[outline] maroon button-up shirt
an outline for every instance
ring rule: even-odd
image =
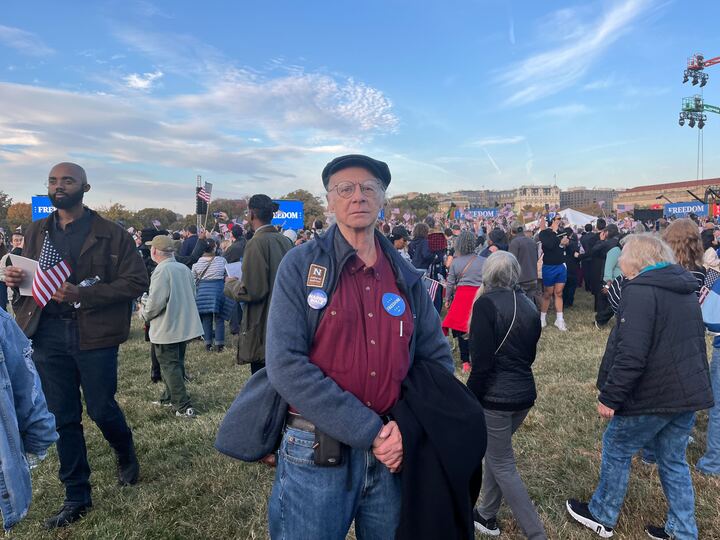
[[[359,257],[353,256],[346,262],[335,290],[318,327],[310,353],[310,360],[343,389],[353,394],[367,406],[379,414],[386,414],[399,399],[402,382],[409,369],[409,345],[414,327],[408,300],[398,289],[392,267],[376,240],[377,262],[371,267],[367,267]],[[402,297],[405,303],[405,310],[402,315],[394,316],[388,313],[383,306],[382,298],[385,293],[391,293]]]

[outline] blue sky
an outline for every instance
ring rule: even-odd
[[[276,197],[301,187],[321,195],[320,171],[326,162],[342,153],[363,152],[388,162],[394,177],[389,193],[509,187],[530,183],[620,187],[696,178],[697,130],[676,125],[681,99],[699,90],[681,82],[686,59],[694,52],[720,57],[720,1],[617,0],[600,2],[526,1],[409,1],[259,2],[121,1],[69,2],[4,0],[0,13],[0,188],[19,201],[41,191],[51,164],[68,159],[86,166],[93,188],[86,200],[94,206],[119,202],[131,207],[163,206],[190,212],[196,173],[214,183],[216,196],[237,197],[262,191]],[[720,117],[711,116],[704,131],[704,177],[720,176]],[[706,102],[720,105],[720,65],[707,69],[710,80],[704,91]]]

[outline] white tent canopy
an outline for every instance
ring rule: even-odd
[[[575,210],[567,208],[558,212],[562,216],[564,221],[573,227],[583,227],[589,223],[594,223],[598,218]],[[539,220],[524,224],[526,229],[531,229],[539,225]]]

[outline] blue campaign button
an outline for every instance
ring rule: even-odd
[[[383,306],[386,312],[392,316],[397,317],[401,316],[404,314],[406,307],[405,302],[402,297],[396,294],[392,293],[384,293],[382,299]]]
[[[317,310],[323,308],[327,303],[328,299],[327,294],[322,289],[317,289],[310,292],[307,298],[307,302],[310,307]]]

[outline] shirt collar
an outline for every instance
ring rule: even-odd
[[[377,256],[375,264],[369,267],[355,254],[347,263],[346,266],[350,274],[353,275],[361,271],[372,276],[379,281],[381,278],[381,274],[386,271],[386,259],[377,239],[375,237],[375,247]]]

